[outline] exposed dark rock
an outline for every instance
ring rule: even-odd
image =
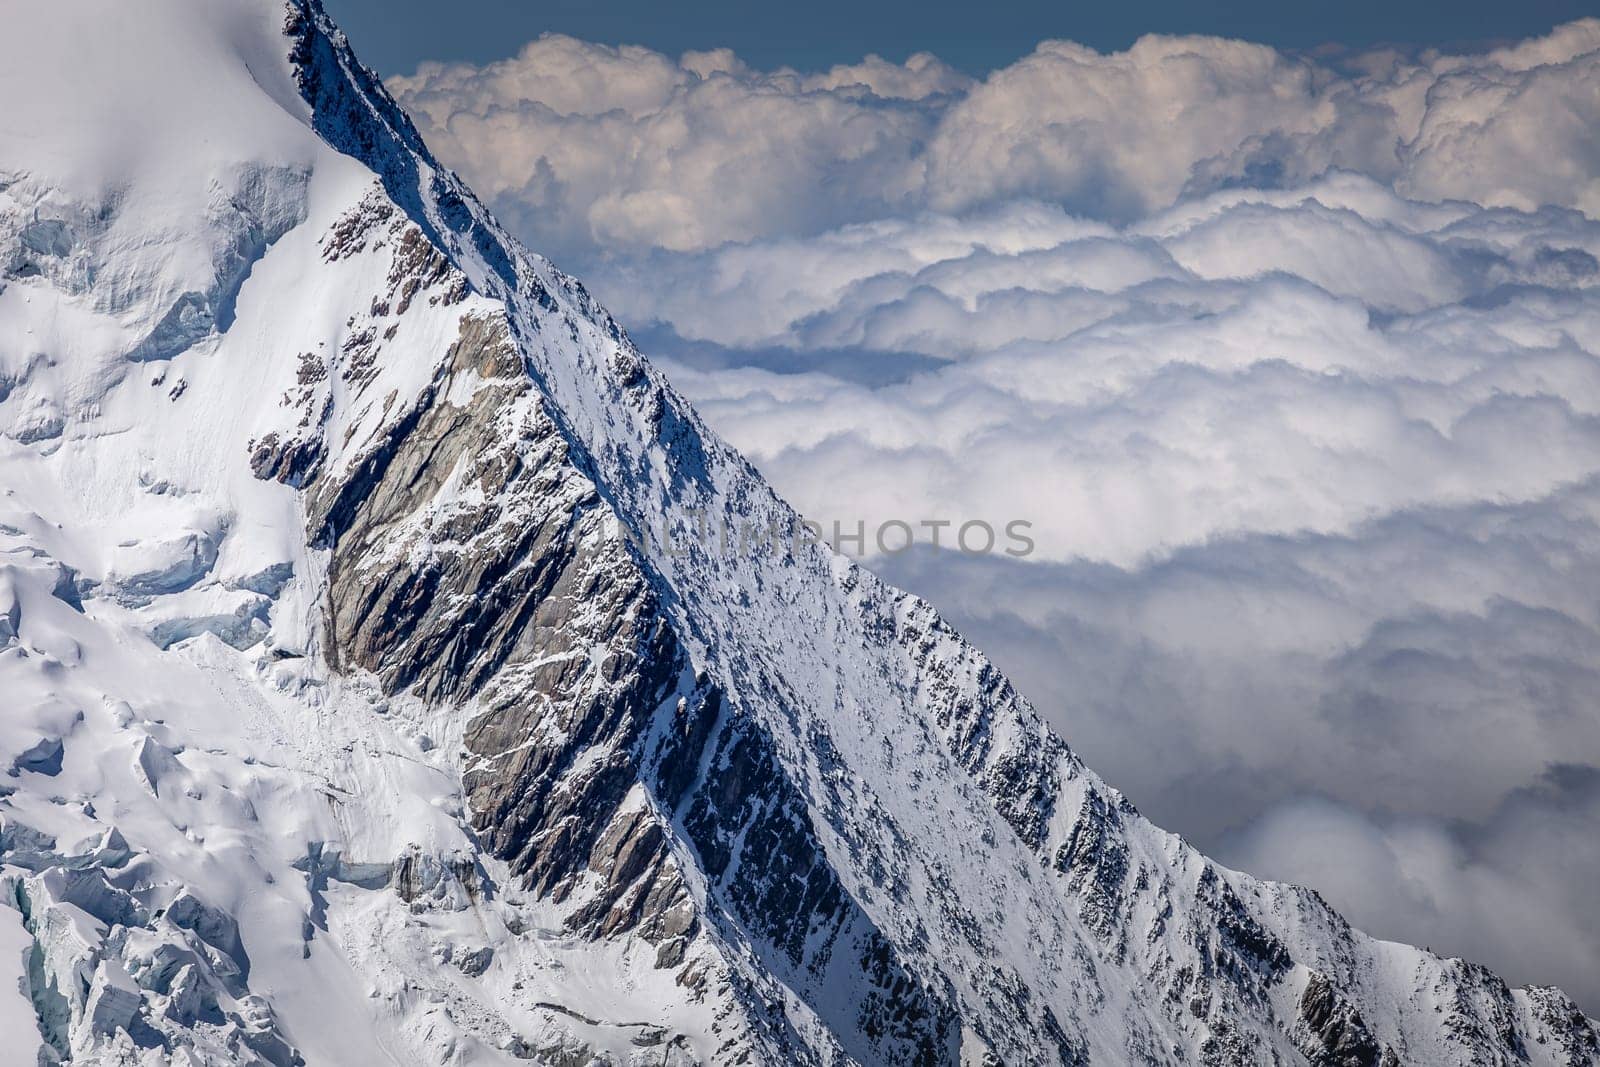
[[[1278,1018],[1300,948],[1312,943],[1346,965],[1351,935],[1324,904],[1222,872],[1143,822],[1128,802],[1093,777],[1000,675],[924,606],[847,569],[823,585],[793,582],[846,615],[802,615],[812,631],[835,623],[887,679],[870,710],[905,725],[894,740],[924,746],[913,787],[970,789],[980,857],[1034,855],[993,875],[1047,883],[1048,888],[993,901],[948,874],[964,857],[930,856],[914,822],[872,793],[878,753],[840,752],[826,707],[785,689],[783,652],[717,629],[751,605],[777,611],[758,587],[790,580],[793,570],[722,571],[702,585],[638,546],[664,500],[693,503],[725,491],[729,516],[781,516],[754,472],[709,436],[576,282],[521,260],[480,207],[432,158],[378,81],[356,64],[313,0],[293,0],[288,26],[299,87],[325,140],[371,167],[383,188],[324,235],[322,256],[333,263],[382,243],[394,249],[389,280],[361,304],[338,351],[306,358],[285,402],[302,414],[293,442],[260,441],[256,472],[304,487],[311,544],[329,551],[324,647],[335,669],[372,671],[388,692],[475,710],[464,736],[469,815],[480,842],[531,891],[561,906],[573,935],[644,939],[689,995],[737,998],[751,1029],[716,1052],[726,1062],[954,1063],[974,1032],[985,1063],[1079,1063],[1122,1027],[1127,1062],[1267,1063],[1286,1059],[1291,1040],[1318,1063],[1363,1064],[1393,1058],[1342,994],[1307,991],[1294,1020]],[[466,273],[483,296],[511,300],[509,312],[468,316],[430,384],[392,411],[351,462],[330,467],[323,440],[329,381],[365,389],[409,308],[453,302],[469,290]],[[1452,975],[1461,998],[1440,1024],[1466,1050],[1524,1048],[1514,1001],[1485,974]],[[1039,907],[1041,945],[1018,950],[1033,974],[1021,975],[991,935],[1018,930],[995,913],[1010,902]],[[415,901],[431,858],[398,859],[390,884]],[[510,1047],[558,1062],[592,1053],[518,1040]],[[944,969],[938,950],[966,946],[973,957]],[[575,393],[585,428],[576,433],[561,406]],[[1117,993],[1126,981],[1160,992],[1147,1002]],[[1585,1029],[1550,1006],[1548,1026]],[[1127,1017],[1091,1019],[1122,1001]],[[618,343],[595,351],[590,328]],[[828,648],[801,649],[829,668]],[[895,756],[884,733],[886,781]]]
[[[1324,975],[1313,971],[1300,1000],[1299,1017],[1303,1030],[1298,1046],[1312,1067],[1383,1067],[1385,1058],[1383,1049],[1355,1008],[1346,1001]]]
[[[658,760],[657,789],[661,802],[674,812],[714,889],[712,899],[727,910],[736,930],[778,953],[766,953],[791,983],[830,995],[815,998],[848,1051],[869,1063],[940,1063],[957,1021],[953,1009],[902,965],[894,948],[840,883],[807,818],[802,798],[772,753],[769,741],[752,721],[723,714],[724,703],[715,695],[699,700],[699,713],[665,734]],[[839,991],[849,989],[855,1015],[848,1019],[827,1016]]]
[[[1058,848],[1053,861],[1054,868],[1068,876],[1068,886],[1080,899],[1080,915],[1088,926],[1103,940],[1111,940],[1117,931],[1119,914],[1124,902],[1123,886],[1129,871],[1128,851],[1120,830],[1117,813],[1100,793],[1090,793],[1085,798],[1083,806],[1065,841]]]
[[[654,794],[676,817],[714,882],[713,916],[732,935],[756,937],[788,959],[798,981],[855,988],[853,1017],[830,1020],[867,1061],[932,1064],[949,1041],[954,1014],[901,967],[891,946],[840,885],[805,819],[803,804],[752,722],[718,724],[722,703],[714,693],[701,693],[683,717],[676,700],[689,664],[644,568],[573,457],[557,423],[542,412],[500,321],[468,317],[436,380],[337,484],[318,480],[310,486],[312,534],[330,545],[328,608],[330,660],[374,671],[392,692],[406,690],[430,700],[478,698],[482,713],[469,725],[466,785],[479,837],[536,892],[575,905],[568,922],[587,937],[634,935],[657,944],[660,966],[679,964],[702,923],[669,844],[677,831],[650,806]],[[470,503],[432,507],[446,479],[474,488]],[[402,549],[415,536],[437,547],[420,563]],[[647,740],[667,736],[652,770],[645,763]],[[476,384],[464,406],[448,402],[464,379]],[[714,779],[701,775],[706,760],[725,764]],[[737,857],[728,848],[735,835],[743,840]]]
[[[470,977],[477,977],[485,973],[492,962],[495,950],[490,946],[484,946],[474,950],[456,955],[454,961],[457,968],[464,974]]]

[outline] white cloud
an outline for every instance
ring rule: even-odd
[[[1044,559],[1087,558],[1124,566],[1236,531],[1338,533],[1397,509],[1481,501],[1534,501],[1595,471],[1600,447],[1600,321],[1592,287],[1600,281],[1600,226],[1580,218],[1420,209],[1347,176],[1288,195],[1220,198],[1118,233],[1031,205],[968,220],[926,218],[615,266],[595,279],[626,319],[669,322],[678,335],[730,349],[723,364],[674,367],[674,377],[710,417],[814,519],[843,521],[956,517],[1033,520]],[[907,353],[928,357],[926,369],[888,385],[840,372],[740,366],[739,348],[851,350],[860,365]],[[1381,204],[1370,220],[1347,203]]]
[[[987,557],[908,555],[879,561],[888,579],[929,594],[1061,725],[1083,755],[1148,812],[1230,865],[1315,886],[1365,929],[1491,964],[1515,981],[1557,982],[1591,1006],[1600,1001],[1594,961],[1600,937],[1591,902],[1600,862],[1594,830],[1600,807],[1600,493],[1598,479],[1530,504],[1420,508],[1389,515],[1341,536],[1242,534],[1197,545],[1141,567],[1024,563]]]
[[[537,246],[577,266],[707,417],[811,517],[831,521],[1031,519],[1038,552],[1026,562],[945,552],[878,559],[889,578],[930,598],[996,658],[1098,768],[1162,822],[1249,869],[1312,883],[1376,932],[1482,958],[1521,980],[1558,980],[1600,1011],[1600,927],[1592,915],[1600,762],[1600,254],[1600,19],[1479,57],[1379,52],[1326,62],[1211,38],[1147,38],[1112,56],[1057,41],[976,83],[926,55],[810,73],[753,71],[727,51],[669,56],[548,37],[485,69],[431,65],[393,84],[432,142]]]
[[[1537,41],[1477,57],[1365,55],[1336,66],[1242,42],[1200,37],[1145,37],[1121,53],[1102,54],[1068,42],[1046,41],[1032,54],[976,83],[923,53],[897,65],[875,57],[821,74],[753,71],[725,50],[670,57],[637,47],[609,48],[552,35],[530,43],[516,57],[483,67],[430,64],[390,83],[431,142],[539,246],[575,259],[656,247],[688,252],[735,240],[815,233],[847,223],[924,210],[959,214],[1014,199],[1048,200],[1076,214],[1125,224],[1188,197],[1236,185],[1289,187],[1337,169],[1363,173],[1422,201],[1454,198],[1525,209],[1552,203],[1600,214],[1600,61],[1600,20],[1584,20]]]
[[[938,92],[965,81],[930,57],[914,57],[902,67],[875,60],[818,76],[751,71],[728,53],[690,53],[676,61],[644,49],[605,47],[548,35],[528,44],[517,57],[479,69],[431,64],[390,85],[419,122],[434,151],[460,168],[506,219],[530,235],[536,247],[582,257],[598,247],[692,249],[776,232],[813,232],[870,211],[895,211],[914,197],[922,164],[915,157],[936,120]],[[813,195],[823,185],[832,188],[827,199]]]
[[[1600,936],[1590,889],[1600,877],[1600,854],[1593,828],[1600,817],[1600,770],[1588,765],[1555,764],[1529,786],[1508,797],[1483,827],[1465,835],[1437,820],[1369,816],[1347,806],[1311,798],[1284,803],[1248,829],[1222,843],[1223,856],[1266,875],[1310,881],[1339,906],[1375,917],[1377,935],[1421,942],[1446,953],[1493,961],[1523,980],[1558,984],[1593,1002],[1593,946]]]

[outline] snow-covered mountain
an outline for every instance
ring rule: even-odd
[[[693,412],[579,284],[509,238],[423,143],[313,0],[154,0],[117,6],[73,0],[9,10],[0,70],[0,902],[0,1006],[6,1063],[1041,1063],[1584,1064],[1600,1062],[1600,1028],[1555,988],[1512,989],[1481,966],[1362,936],[1310,891],[1223,870],[1154,825],[1087,769],[998,672],[922,603],[790,531],[796,516]]]

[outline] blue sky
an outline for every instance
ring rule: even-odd
[[[1301,50],[1327,44],[1363,47],[1382,42],[1442,46],[1532,36],[1563,22],[1596,12],[1585,0],[1456,0],[1350,0],[1343,2],[1284,3],[1279,0],[1242,0],[1224,5],[1186,3],[1181,0],[1126,0],[1109,4],[1022,2],[976,3],[947,0],[814,0],[806,4],[756,4],[735,0],[664,3],[657,0],[463,0],[447,5],[431,0],[325,0],[329,11],[359,44],[362,57],[385,74],[409,72],[423,59],[484,61],[512,54],[523,42],[549,30],[608,44],[642,44],[672,55],[687,50],[728,46],[753,66],[815,69],[876,53],[897,60],[917,51],[930,51],[967,72],[981,73],[1028,53],[1040,38],[1067,38],[1105,50],[1123,48],[1145,32],[1209,33]]]

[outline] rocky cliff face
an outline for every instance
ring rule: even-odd
[[[1364,937],[1311,893],[1221,869],[1153,825],[1089,770],[994,668],[922,603],[791,532],[797,516],[699,420],[579,284],[516,245],[444,169],[315,3],[165,1],[123,17],[130,46],[171,39],[247,73],[220,88],[212,70],[192,71],[226,113],[209,150],[154,161],[173,189],[210,188],[204,208],[171,221],[180,193],[78,182],[66,164],[89,149],[42,125],[6,150],[27,165],[0,189],[0,236],[10,267],[0,311],[23,345],[3,353],[6,497],[1,509],[0,676],[22,709],[1,732],[0,863],[21,1018],[44,1061],[1023,1064],[1100,1063],[1597,1063],[1597,1027],[1555,989],[1514,990],[1480,967]],[[87,31],[61,13],[39,29],[44,57]],[[701,517],[711,530],[762,531],[751,539],[690,536]],[[271,137],[228,140],[242,116]],[[171,99],[195,95],[180,70]]]

